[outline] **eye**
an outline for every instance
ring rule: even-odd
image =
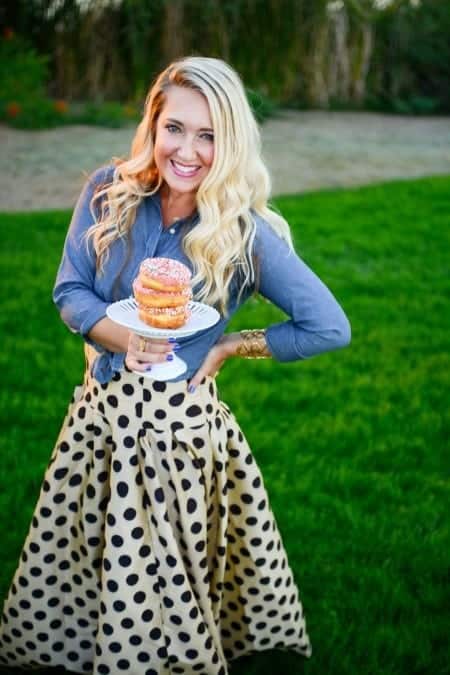
[[[179,127],[173,124],[168,124],[167,126],[166,124],[166,128],[170,133],[174,133],[178,131],[179,131]]]
[[[206,132],[201,135],[202,138],[211,142],[215,141],[214,140],[214,135],[211,133]]]

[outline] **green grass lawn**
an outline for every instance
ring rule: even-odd
[[[223,399],[233,408],[260,465],[299,588],[314,653],[309,662],[294,653],[267,652],[234,662],[231,675],[257,675],[279,673],[318,675],[442,675],[449,672],[448,610],[450,606],[449,455],[447,446],[450,366],[448,347],[450,312],[445,300],[449,293],[450,176],[430,179],[280,198],[276,203],[293,228],[298,252],[338,297],[352,324],[352,343],[348,348],[295,363],[229,360],[218,379]],[[1,532],[0,598],[5,595],[18,560],[43,477],[73,387],[82,380],[82,341],[63,326],[51,301],[51,291],[70,214],[63,212],[1,215],[2,310],[0,314],[1,421],[0,476]],[[263,327],[282,315],[265,301],[250,300],[229,328]]]

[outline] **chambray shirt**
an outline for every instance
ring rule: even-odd
[[[109,258],[102,273],[97,273],[92,244],[86,245],[84,234],[93,221],[89,206],[95,187],[102,182],[110,182],[115,167],[107,166],[95,171],[86,184],[77,202],[67,235],[53,293],[53,297],[62,319],[72,331],[80,335],[99,352],[92,366],[92,375],[101,383],[107,383],[116,371],[123,369],[125,354],[111,352],[88,337],[90,329],[105,316],[108,304],[132,296],[132,282],[137,275],[142,260],[151,257],[168,257],[182,262],[193,271],[192,264],[182,250],[183,235],[198,223],[198,214],[178,221],[170,228],[163,227],[160,197],[159,193],[143,199],[138,208],[130,236],[131,252],[127,259],[127,243],[123,240],[117,240],[111,245]],[[261,216],[252,212],[256,227],[252,253],[257,256],[259,263],[258,292],[286,313],[287,320],[266,327],[266,340],[273,358],[281,362],[300,360],[348,345],[351,337],[350,324],[343,310],[327,287]],[[176,381],[191,378],[201,365],[208,352],[224,332],[232,316],[255,291],[252,287],[247,288],[238,301],[238,283],[232,282],[227,317],[222,317],[215,325],[192,336],[179,339],[180,349],[177,353],[187,363],[188,371],[172,379]],[[116,278],[121,269],[121,274],[117,283]]]

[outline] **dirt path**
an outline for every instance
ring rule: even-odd
[[[282,111],[278,117],[268,121],[262,126],[263,152],[273,178],[273,194],[287,194],[327,187],[356,185],[398,178],[450,173],[450,117],[428,118],[393,116],[364,113],[310,112]],[[128,153],[134,128],[118,129],[106,129],[95,127],[75,126],[35,132],[19,131],[0,125],[0,211],[32,210],[73,207],[84,180],[83,174],[107,162],[114,156],[122,156]]]

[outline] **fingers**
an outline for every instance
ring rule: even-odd
[[[130,333],[127,353],[125,363],[129,369],[143,372],[155,364],[173,360],[173,354],[179,347],[177,343],[172,339],[164,339],[144,338],[134,333]]]
[[[193,393],[197,387],[205,377],[217,375],[224,360],[223,358],[219,358],[213,347],[199,369],[191,379],[188,388],[188,392]]]
[[[202,368],[200,368],[191,379],[188,386],[188,390],[189,394],[194,392],[196,388],[207,374],[206,369]]]
[[[128,351],[125,361],[128,368],[142,372],[149,369],[153,365],[173,360],[173,353],[161,353],[137,352]]]
[[[129,344],[133,349],[135,351],[141,353],[167,353],[172,351],[174,347],[178,346],[177,342],[170,339],[162,339],[146,338],[131,333]]]
[[[127,355],[125,359],[125,363],[128,369],[132,371],[141,372],[146,372],[147,370],[151,370],[151,364],[147,363],[143,363]]]

